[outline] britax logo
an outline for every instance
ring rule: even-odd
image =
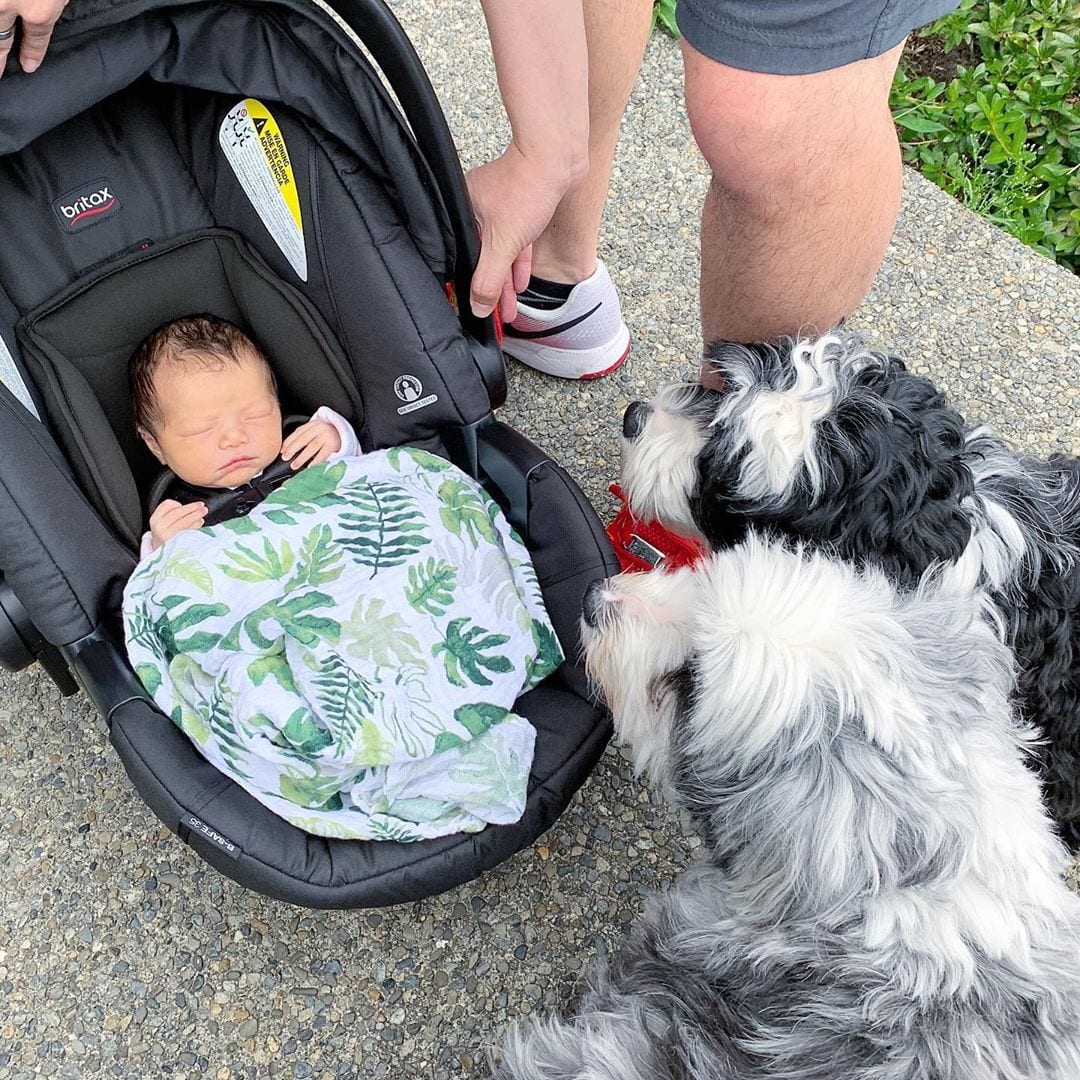
[[[99,178],[64,194],[53,202],[54,212],[67,231],[74,232],[95,224],[115,214],[122,205],[106,178]]]

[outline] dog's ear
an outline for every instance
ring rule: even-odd
[[[795,514],[795,533],[834,545],[841,554],[856,561],[879,564],[896,580],[913,583],[934,563],[951,563],[961,556],[971,537],[971,522],[961,503],[974,491],[974,480],[966,458],[964,422],[930,381],[907,372],[899,361],[894,361],[861,371],[819,429],[817,447],[822,476],[821,490],[812,494],[801,481],[804,512]]]
[[[745,538],[752,521],[743,511],[743,501],[737,496],[743,452],[735,449],[731,444],[729,431],[722,427],[715,427],[699,455],[697,463],[697,481],[690,500],[690,511],[699,531],[712,548],[721,549],[732,546]]]
[[[686,746],[690,758],[704,764],[704,755],[748,764],[769,747],[785,743],[792,752],[832,741],[838,723],[846,717],[864,723],[868,738],[890,740],[897,711],[913,710],[905,672],[895,664],[903,643],[889,644],[890,637],[902,637],[895,589],[878,570],[860,573],[850,562],[753,535],[727,552],[716,552],[696,569],[702,585],[692,623],[692,654],[695,659],[695,689]]]

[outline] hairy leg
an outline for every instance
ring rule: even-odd
[[[901,163],[898,142],[888,106],[888,93],[903,44],[880,56],[811,75],[770,75],[739,70],[710,60],[683,41],[687,107],[695,138],[713,173],[702,213],[700,299],[703,340],[761,341],[787,334],[825,332],[852,311],[868,292],[894,228],[901,193]]]
[[[533,243],[532,272],[538,276],[570,284],[589,278],[595,268],[599,233],[621,119],[639,69],[651,22],[652,0],[585,0],[584,9],[589,62],[589,171],[583,183],[564,197],[545,232]]]

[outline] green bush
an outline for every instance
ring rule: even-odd
[[[653,11],[652,28],[655,29],[659,24],[672,38],[679,38],[679,33],[676,23],[675,16],[676,0],[654,0]]]
[[[893,116],[900,130],[905,159],[930,179],[1027,244],[1080,273],[1080,18],[1075,0],[962,0],[959,9],[914,36],[892,89]],[[949,82],[912,73],[923,61],[929,48],[939,61],[960,60]]]

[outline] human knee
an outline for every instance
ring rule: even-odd
[[[870,72],[824,72],[803,76],[781,76],[741,70],[713,61],[684,43],[686,106],[694,137],[713,174],[715,187],[732,198],[754,201],[828,186],[831,176],[844,172],[843,162],[855,157],[892,153],[896,141],[885,101],[878,94],[853,92]]]

